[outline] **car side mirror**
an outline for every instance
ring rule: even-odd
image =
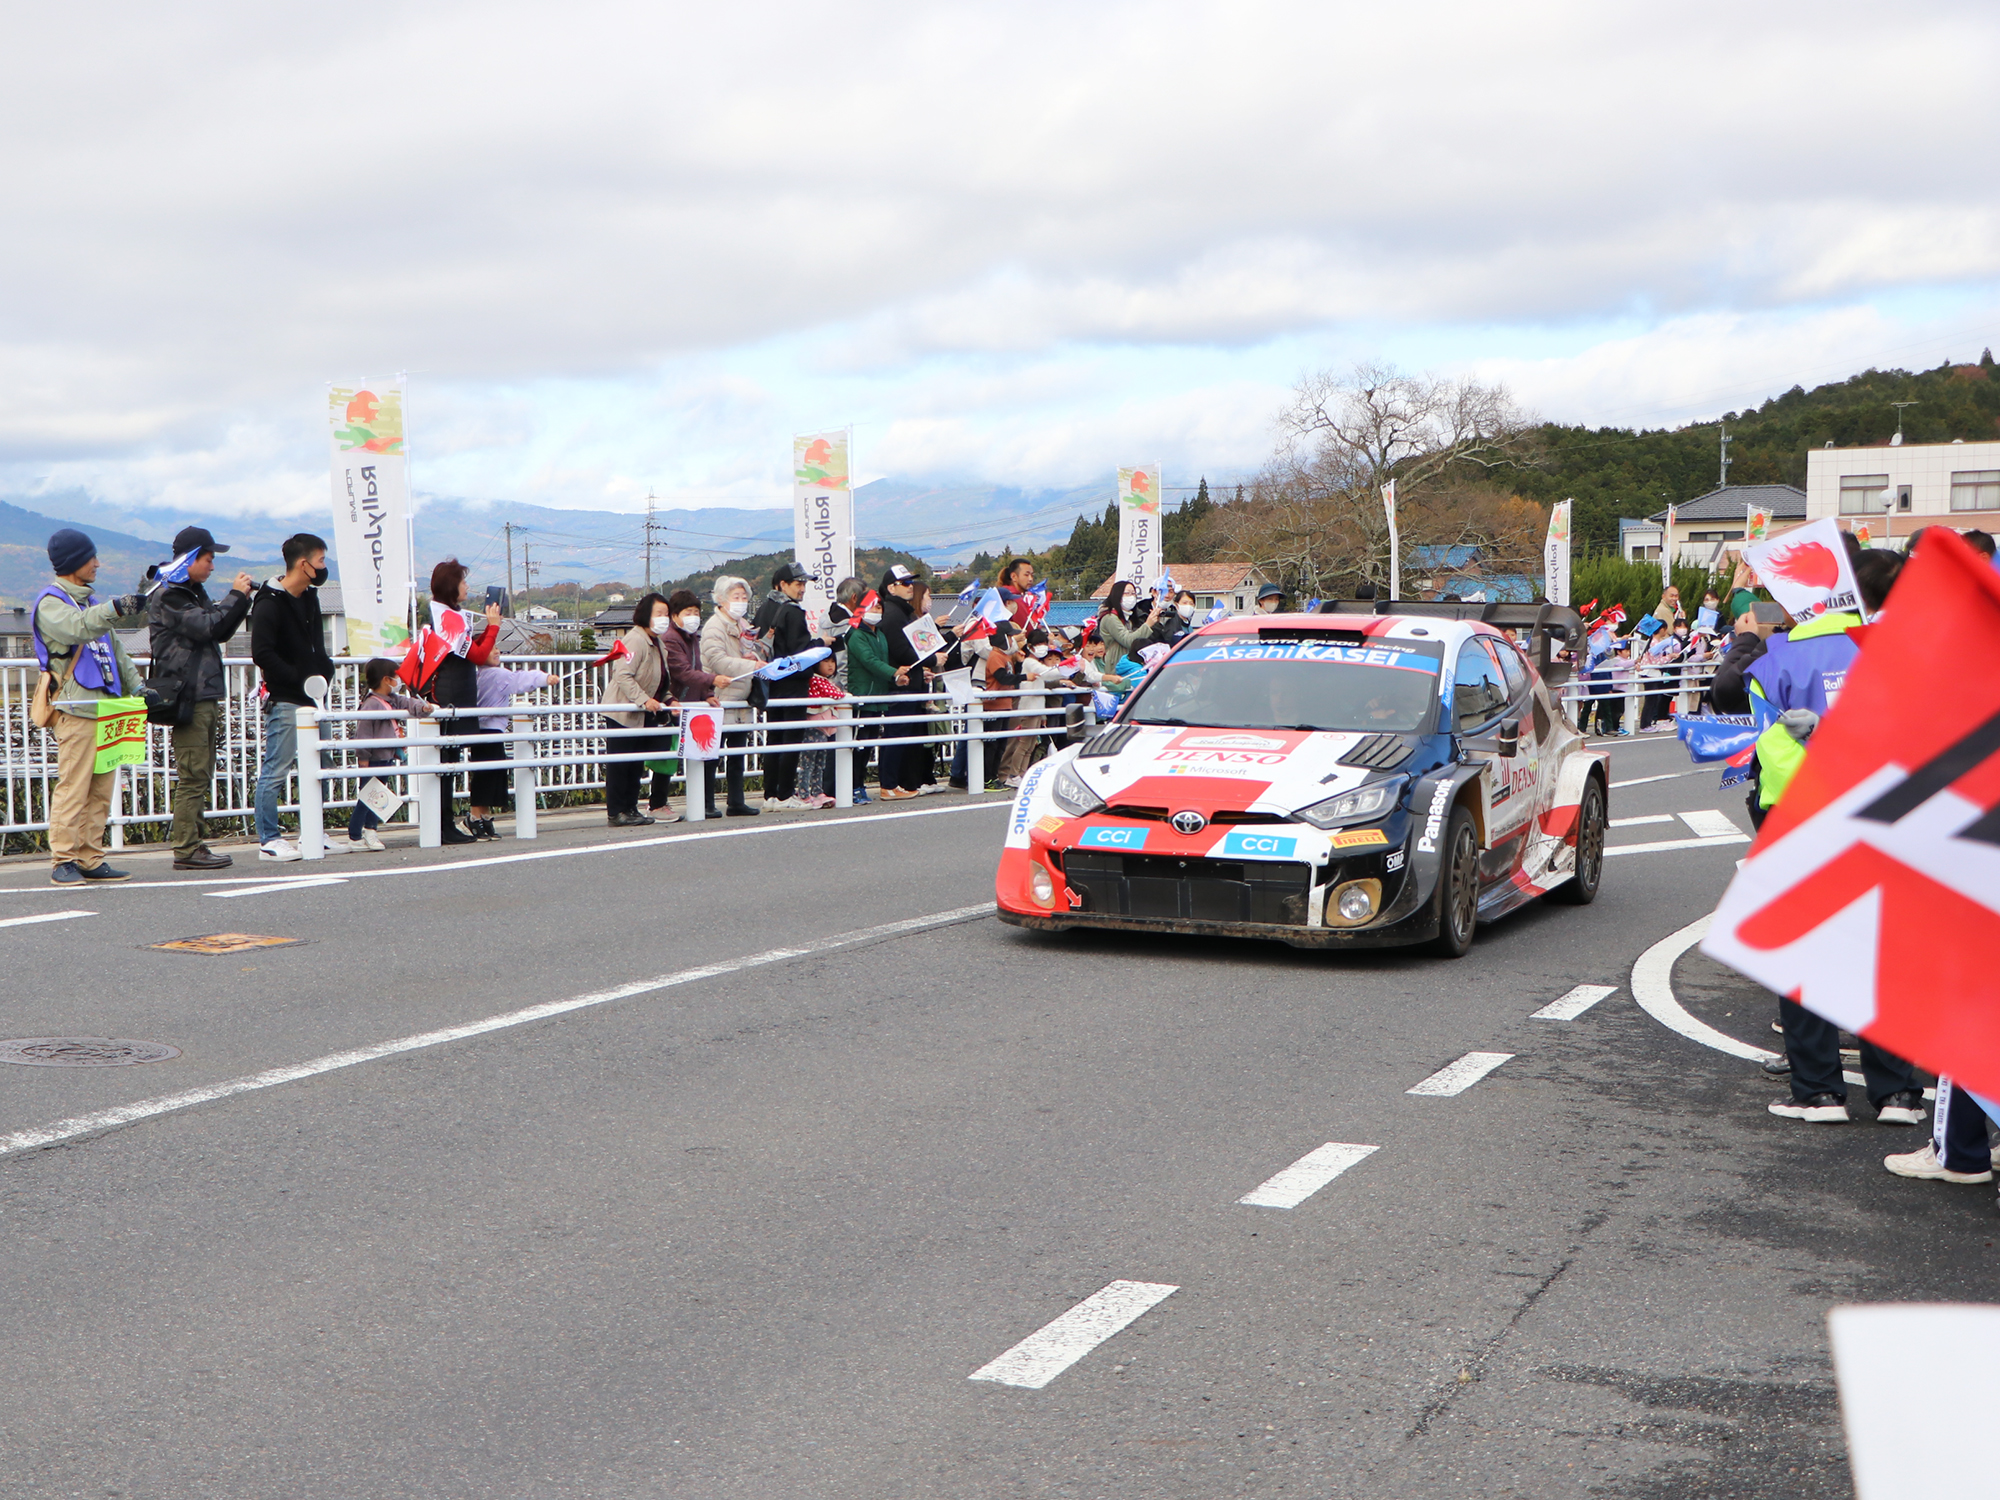
[[[1512,759],[1518,755],[1519,741],[1519,726],[1517,721],[1510,718],[1499,729],[1496,736],[1496,747],[1498,755],[1504,758]]]

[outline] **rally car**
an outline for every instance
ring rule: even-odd
[[[1012,806],[996,882],[998,916],[1012,925],[1056,931],[1076,927],[1273,938],[1302,948],[1430,944],[1454,958],[1469,949],[1476,927],[1540,896],[1577,905],[1593,901],[1601,878],[1608,804],[1608,756],[1590,749],[1551,691],[1568,673],[1551,648],[1581,641],[1580,617],[1561,606],[1383,602],[1333,606],[1333,612],[1222,619],[1184,637],[1107,726],[1029,768]],[[1525,632],[1525,653],[1502,629]]]

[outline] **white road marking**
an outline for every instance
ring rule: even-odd
[[[58,921],[94,916],[95,912],[79,910],[66,910],[0,920],[0,927],[9,927]]]
[[[1120,1280],[1107,1285],[970,1375],[969,1379],[994,1382],[1029,1389],[1041,1389],[1059,1374],[1178,1289],[1176,1285]]]
[[[1506,1053],[1472,1052],[1441,1069],[1407,1091],[1409,1095],[1450,1097],[1462,1093],[1515,1055]]]
[[[1693,1041],[1738,1058],[1761,1063],[1779,1055],[1735,1039],[1694,1018],[1679,1003],[1672,990],[1672,968],[1677,959],[1704,936],[1712,918],[1705,916],[1660,940],[1647,949],[1634,965],[1631,978],[1632,994],[1641,1008],[1672,1030]]]
[[[1532,1013],[1530,1018],[1563,1021],[1575,1019],[1615,991],[1617,987],[1604,985],[1578,985],[1551,1003]]]
[[[1286,1209],[1296,1207],[1346,1170],[1380,1148],[1373,1145],[1326,1143],[1275,1175],[1237,1201],[1241,1205]]]
[[[860,822],[883,821],[1013,808],[1011,795],[947,807],[863,814],[859,816],[725,829],[503,855],[490,855],[383,869],[349,870],[337,880],[440,875],[521,862],[610,853],[704,840],[772,835],[854,826]],[[268,876],[221,877],[192,880],[127,881],[119,889],[197,889],[210,886],[290,884],[294,880],[322,883],[329,878],[315,874],[275,879]],[[48,887],[0,887],[0,895],[40,894]]]
[[[1609,820],[1607,826],[1614,829],[1632,826],[1674,822],[1673,814],[1655,814],[1634,816]]]
[[[325,877],[305,877],[281,879],[265,884],[242,887],[225,891],[211,891],[204,893],[211,898],[226,899],[285,891],[346,884],[348,877],[329,876]]]
[[[1712,766],[1704,766],[1693,770],[1642,777],[1610,783],[1610,788],[1615,789],[1646,784],[1671,779],[1679,779],[1694,775],[1713,774],[1718,767]]]
[[[1665,841],[1606,847],[1604,851],[1605,857],[1723,846],[1751,842],[1750,836],[1739,832],[1724,836]]]
[[[1695,835],[1706,837],[1722,837],[1741,834],[1741,830],[1729,816],[1716,809],[1698,809],[1679,813],[1679,817]]]
[[[992,914],[992,902],[984,903],[871,927],[833,937],[661,975],[603,990],[543,1003],[459,1025],[374,1044],[195,1088],[173,1095],[132,1103],[0,1136],[0,1156],[54,1144],[240,1094],[262,1090],[392,1056],[430,1048],[649,993],[879,939],[905,935]]]

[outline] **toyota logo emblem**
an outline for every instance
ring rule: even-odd
[[[1172,827],[1178,832],[1184,835],[1193,835],[1202,831],[1207,825],[1208,820],[1203,814],[1193,810],[1184,810],[1174,813],[1170,821]]]

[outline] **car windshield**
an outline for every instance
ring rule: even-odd
[[[1255,728],[1407,733],[1424,729],[1437,698],[1441,653],[1436,647],[1401,641],[1377,646],[1344,645],[1318,640],[1238,640],[1202,643],[1183,649],[1148,678],[1128,706],[1123,722]]]

